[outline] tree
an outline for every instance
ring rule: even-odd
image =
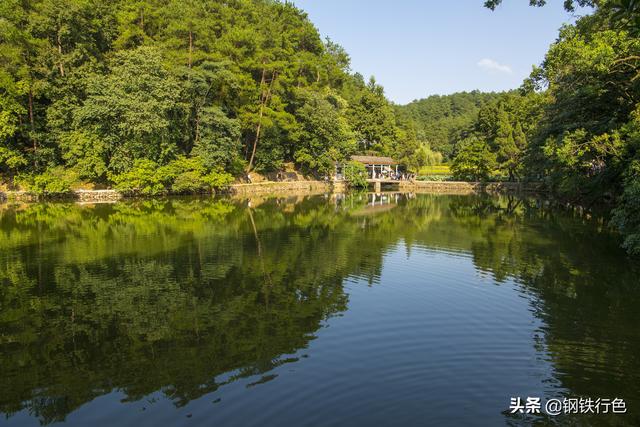
[[[519,157],[520,151],[519,147],[515,144],[514,132],[507,113],[503,110],[499,110],[497,117],[496,136],[492,144],[493,150],[496,154],[499,168],[507,172],[510,181],[514,181],[514,179],[517,175],[517,170],[520,165],[520,161]],[[522,134],[522,129],[519,130]]]
[[[633,35],[637,36],[640,32],[640,3],[636,0],[609,0],[605,1],[595,0],[564,0],[564,9],[570,12],[575,11],[575,6],[585,7],[600,8],[599,12],[606,13],[614,27],[628,31]],[[502,2],[502,0],[486,0],[484,6],[494,11]],[[543,6],[548,2],[545,0],[529,0],[530,5],[539,7]]]
[[[348,161],[344,166],[344,173],[345,179],[348,183],[351,188],[362,189],[366,189],[368,185],[367,178],[368,178],[368,174],[365,166],[361,163],[353,161]]]
[[[349,115],[349,121],[356,135],[359,149],[364,152],[369,151],[373,151],[382,154],[389,154],[395,137],[395,119],[393,111],[388,101],[384,96],[383,88],[377,84],[373,76],[366,87],[362,89],[357,98],[350,104]]]
[[[545,112],[532,139],[528,152],[530,169],[537,175],[547,176],[550,184],[565,195],[584,197],[594,201],[607,193],[610,197],[621,188],[621,177],[628,164],[625,152],[626,141],[621,138],[621,128],[625,126],[640,99],[638,82],[634,80],[635,72],[632,68],[620,65],[619,60],[640,51],[640,40],[629,37],[627,33],[602,28],[601,15],[583,17],[576,26],[562,28],[560,39],[550,49],[541,68],[534,71],[532,78],[536,85],[548,86],[549,103],[545,107]]]
[[[343,112],[346,103],[336,93],[328,92],[322,96],[313,92],[299,91],[298,96],[299,106],[296,110],[295,115],[297,121],[300,125],[300,129],[296,137],[294,156],[295,160],[304,167],[321,173],[328,176],[334,168],[336,162],[342,161],[355,151],[355,141]]]
[[[192,152],[192,154],[200,157],[208,169],[219,168],[235,171],[241,170],[240,147],[240,126],[237,120],[229,118],[219,107],[211,106],[200,109],[198,113],[198,123],[197,130],[198,134]]]
[[[39,132],[41,130],[40,111],[38,107],[38,99],[43,91],[44,83],[41,75],[42,71],[40,53],[43,49],[44,41],[32,35],[30,19],[36,15],[34,2],[25,2],[17,0],[9,0],[0,4],[0,16],[2,20],[0,27],[0,57],[2,64],[0,71],[0,83],[2,91],[3,120],[5,137],[11,137],[8,147],[3,147],[3,158],[7,159],[4,166],[10,170],[27,163],[19,159],[25,159],[35,169],[39,168],[41,156]],[[17,122],[20,126],[14,127]]]
[[[165,68],[158,50],[150,47],[141,47],[134,50],[117,53],[107,74],[92,76],[87,88],[88,96],[84,103],[76,109],[74,116],[75,127],[89,129],[99,138],[105,142],[109,169],[117,172],[128,170],[136,159],[148,159],[159,163],[167,162],[176,152],[175,137],[171,123],[174,116],[182,113],[177,103],[180,93],[180,87],[176,79]]]
[[[564,0],[564,6],[567,11],[574,11],[576,4],[581,7],[585,7],[587,6],[594,7],[598,4],[598,0]],[[501,4],[503,0],[486,0],[484,4],[488,9],[494,10]],[[540,7],[545,5],[547,1],[545,0],[529,0],[529,5]]]
[[[636,160],[632,164],[626,174],[624,189],[617,206],[613,211],[612,224],[618,228],[625,236],[623,246],[633,255],[640,255],[640,161]]]
[[[160,16],[160,2],[155,0],[133,0],[123,2],[115,9],[115,19],[118,24],[117,38],[114,42],[115,47],[121,49],[131,49],[141,46],[143,43],[152,41],[158,34],[162,26]]]
[[[427,143],[417,143],[412,150],[406,152],[398,158],[406,167],[409,172],[418,173],[423,166],[433,166],[442,163],[443,157],[441,153],[433,151]]]
[[[496,166],[496,157],[487,144],[476,137],[472,136],[464,140],[459,143],[459,150],[454,158],[451,166],[451,170],[455,178],[461,180],[479,181],[488,179]]]
[[[24,86],[17,82],[13,81],[12,77],[7,73],[0,70],[0,171],[5,172],[14,172],[27,165],[27,160],[21,151],[20,144],[17,144],[14,137],[19,131],[21,127],[20,121],[22,116],[27,112],[20,102],[20,98],[24,95]]]
[[[610,14],[612,20],[617,28],[623,29],[635,36],[640,35],[640,3],[636,0],[611,0],[605,4],[605,7]]]
[[[85,130],[77,130],[60,133],[58,137],[63,159],[65,160],[67,165],[76,170],[80,178],[86,179],[96,182],[103,181],[106,175],[107,169],[107,146],[97,135]]]

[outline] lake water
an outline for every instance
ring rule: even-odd
[[[177,199],[79,206],[71,204],[0,205],[0,425],[21,426],[62,423],[71,426],[281,426],[520,425],[557,423],[575,425],[640,425],[640,268],[619,249],[619,238],[606,227],[606,221],[571,210],[556,210],[537,200],[487,196],[387,195],[382,198],[366,194],[244,201]],[[624,399],[628,414],[580,415],[510,414],[510,398],[540,397],[543,401],[554,398]]]

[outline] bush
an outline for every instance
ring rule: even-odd
[[[171,192],[175,194],[197,194],[206,192],[208,188],[201,175],[196,171],[186,171],[177,176],[171,186]]]
[[[233,180],[233,176],[221,170],[217,169],[208,172],[203,160],[198,156],[190,158],[180,156],[163,168],[158,172],[170,183],[171,192],[175,194],[187,194],[208,193],[228,186]]]
[[[191,194],[206,193],[228,186],[233,180],[233,176],[221,170],[215,170],[208,172],[200,157],[186,158],[188,157],[180,156],[167,165],[160,167],[154,162],[147,160],[137,160],[131,170],[119,175],[111,176],[116,188],[125,194],[136,195],[136,194],[150,196],[166,194],[170,192],[174,194]]]
[[[21,175],[16,178],[16,183],[30,192],[39,195],[63,195],[72,192],[72,186],[78,182],[78,176],[77,172],[60,167],[54,167],[47,170],[41,174],[35,175]]]
[[[233,181],[233,176],[223,171],[213,171],[204,176],[194,169],[190,171],[185,171],[178,175],[171,186],[171,192],[175,194],[190,194],[207,193],[228,187]]]
[[[620,199],[618,206],[613,210],[612,225],[616,226],[624,236],[624,241],[623,246],[631,255],[640,255],[640,161],[635,161],[629,169],[625,183],[624,191]]]
[[[206,170],[201,159],[197,157],[189,158],[183,156],[179,156],[168,164],[160,168],[158,172],[160,180],[164,182],[166,187],[170,189],[172,193],[179,194],[191,194],[202,193],[207,190],[207,184],[203,182],[202,178]]]
[[[151,196],[165,194],[167,190],[162,178],[161,171],[155,162],[145,159],[135,161],[133,168],[128,171],[121,174],[110,176],[116,189],[124,194],[131,195],[142,195]]]
[[[228,173],[221,170],[214,170],[207,175],[203,177],[204,180],[212,189],[217,190],[226,188],[232,183],[234,179],[232,175]]]
[[[367,188],[368,184],[367,179],[368,177],[366,168],[363,164],[353,161],[349,161],[344,167],[344,176],[350,187],[355,188]]]

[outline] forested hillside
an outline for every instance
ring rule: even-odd
[[[155,194],[168,191],[191,192],[221,185],[252,170],[261,171],[277,170],[284,162],[295,162],[302,170],[322,176],[337,162],[358,151],[393,155],[412,165],[419,165],[426,150],[418,144],[411,123],[400,123],[379,85],[351,72],[347,52],[329,40],[323,41],[305,13],[289,3],[272,0],[121,0],[106,2],[98,0],[3,0],[0,5],[0,172],[6,181],[40,192],[61,192],[78,180],[116,186],[123,190]]]
[[[474,123],[481,108],[500,96],[495,93],[485,93],[478,91],[456,93],[448,95],[432,95],[427,98],[414,101],[406,105],[396,107],[399,114],[414,122],[418,138],[423,141],[428,142],[433,150],[441,152],[445,157],[449,158],[455,150],[456,143],[467,134]]]

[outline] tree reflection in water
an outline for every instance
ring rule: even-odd
[[[240,378],[256,377],[251,386],[276,378],[270,372],[281,364],[294,363],[328,318],[348,310],[348,295],[343,286],[348,277],[366,278],[373,284],[382,272],[384,255],[402,240],[407,248],[419,247],[470,254],[476,269],[492,276],[498,285],[511,277],[542,302],[534,310],[545,326],[542,344],[548,349],[559,380],[572,395],[614,397],[625,391],[629,405],[640,403],[640,326],[638,268],[623,255],[603,220],[572,211],[552,209],[538,200],[507,197],[416,195],[358,195],[269,199],[250,203],[230,200],[175,199],[83,206],[71,204],[1,205],[0,210],[0,351],[0,410],[8,416],[25,409],[44,423],[59,421],[85,403],[112,390],[121,390],[131,402],[160,390],[179,407]]]

